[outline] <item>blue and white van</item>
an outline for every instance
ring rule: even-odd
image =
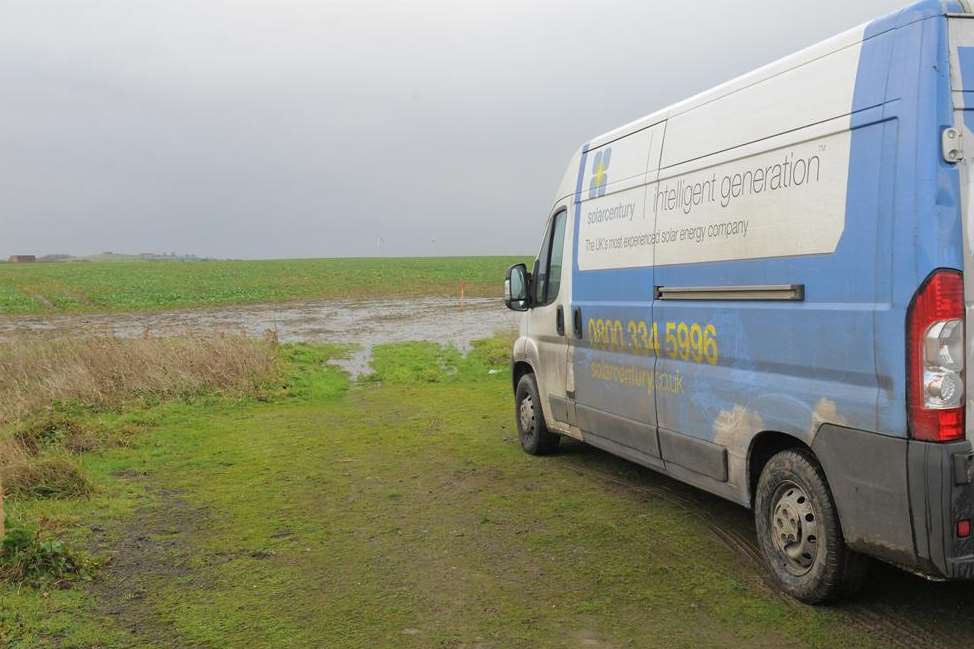
[[[517,420],[523,448],[534,455],[554,451],[562,435],[575,438],[754,509],[759,545],[782,589],[808,603],[835,599],[861,583],[868,555],[936,579],[974,578],[974,431],[971,341],[965,334],[965,318],[974,305],[974,210],[974,2],[925,0],[593,139],[577,150],[559,187],[535,267],[512,266],[505,287],[508,307],[527,312],[512,354]]]

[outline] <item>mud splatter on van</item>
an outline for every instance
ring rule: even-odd
[[[728,461],[729,479],[732,484],[741,485],[746,484],[746,473],[748,449],[750,442],[756,434],[764,430],[764,422],[762,417],[757,413],[741,405],[735,405],[732,410],[722,410],[714,421],[713,429],[714,433],[714,443],[727,449],[728,455]]]
[[[822,424],[828,423],[843,426],[849,425],[847,420],[838,413],[836,403],[830,399],[822,398],[817,403],[811,414],[810,433],[815,434]]]

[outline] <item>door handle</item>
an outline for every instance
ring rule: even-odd
[[[557,334],[561,336],[565,336],[565,323],[564,310],[563,305],[558,305],[556,311],[556,326]]]
[[[573,319],[574,333],[577,339],[582,339],[583,337],[582,316],[581,307],[575,307],[573,313]]]

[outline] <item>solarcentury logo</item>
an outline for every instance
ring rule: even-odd
[[[636,211],[636,202],[630,202],[626,203],[621,202],[611,207],[589,209],[586,214],[588,224],[598,224],[621,220],[628,221],[632,221]]]
[[[590,182],[589,195],[590,200],[604,196],[608,180],[608,170],[611,160],[611,147],[606,147],[596,152],[593,158],[592,169],[592,177]]]
[[[590,200],[605,196],[608,182],[608,170],[611,160],[611,147],[606,147],[597,151],[593,157],[589,195]],[[598,207],[587,211],[587,224],[595,224],[621,220],[632,221],[636,211],[636,204],[632,202],[620,202],[616,205],[609,207]]]

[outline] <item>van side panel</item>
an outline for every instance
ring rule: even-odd
[[[656,282],[662,288],[803,286],[803,300],[756,300],[706,299],[659,301],[655,310],[664,340],[656,372],[682,376],[680,393],[656,393],[661,438],[670,432],[728,449],[729,479],[742,502],[748,502],[747,456],[752,438],[765,429],[790,434],[810,445],[815,433],[824,422],[879,431],[877,363],[873,341],[874,313],[889,301],[877,295],[879,258],[888,255],[889,213],[880,214],[880,179],[893,171],[885,151],[896,150],[896,123],[885,121],[882,110],[892,34],[883,34],[738,93],[732,100],[716,101],[683,118],[694,132],[709,121],[733,131],[737,113],[748,113],[748,100],[762,107],[777,96],[775,109],[795,119],[766,120],[769,130],[757,131],[749,119],[747,139],[757,142],[701,158],[699,145],[678,140],[681,128],[668,129],[663,158],[675,162],[691,156],[696,160],[660,171],[661,189],[715,177],[716,199],[696,216],[692,205],[675,215],[662,200],[656,203],[656,231],[686,229],[694,238],[668,255],[660,250],[671,243],[657,243]],[[698,457],[665,456],[664,460],[699,473]],[[698,353],[697,330],[716,342],[717,353]],[[740,223],[736,229],[722,231],[711,226]],[[699,263],[673,263],[694,254]],[[888,428],[902,437],[903,427]],[[808,99],[823,94],[821,102]]]
[[[722,98],[670,117],[662,165],[666,169],[766,139],[770,136],[787,132],[849,114],[855,88],[854,75],[858,65],[861,39],[856,38],[853,44],[838,43],[818,58],[737,91]]]

